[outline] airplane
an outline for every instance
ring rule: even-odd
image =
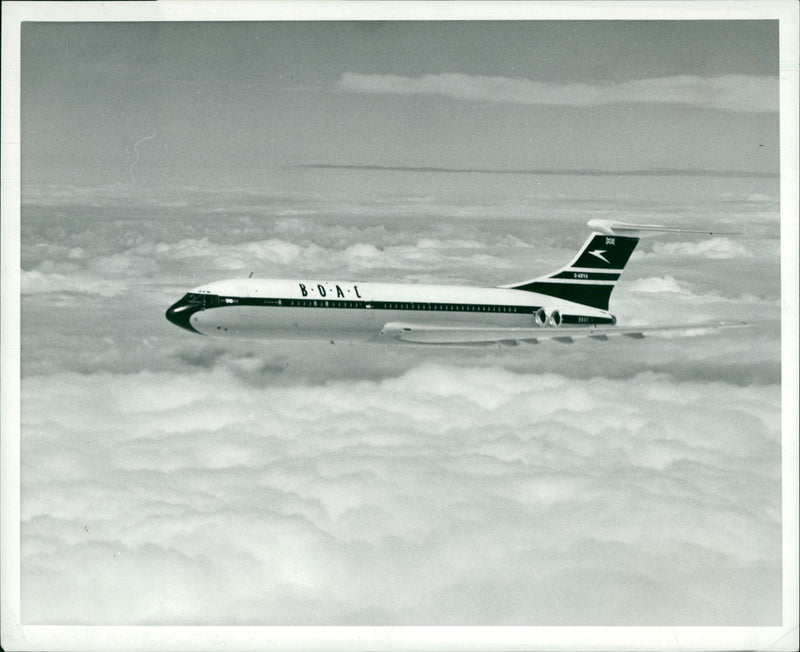
[[[166,310],[166,318],[175,325],[196,334],[247,339],[328,340],[332,343],[381,342],[439,345],[513,345],[550,340],[571,344],[577,337],[606,341],[610,335],[639,339],[649,334],[671,331],[696,332],[711,328],[744,326],[730,323],[676,325],[626,328],[616,326],[616,317],[609,312],[609,297],[641,236],[662,233],[719,235],[719,232],[594,219],[587,223],[594,230],[572,261],[552,273],[521,282],[490,288],[459,286],[362,282],[352,281],[265,279],[251,278],[216,281],[194,288]]]

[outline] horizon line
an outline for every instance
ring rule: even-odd
[[[651,168],[620,170],[604,170],[593,168],[578,168],[574,169],[558,168],[500,168],[496,169],[486,168],[456,168],[432,166],[401,166],[358,164],[313,163],[281,166],[292,169],[333,169],[377,171],[424,172],[482,174],[504,174],[566,176],[570,175],[583,176],[687,176],[780,178],[780,173],[734,170],[708,170],[684,168]]]

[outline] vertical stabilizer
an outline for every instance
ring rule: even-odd
[[[575,258],[566,266],[550,274],[517,284],[509,285],[503,287],[539,293],[604,310],[608,310],[610,295],[624,268],[639,240],[637,237],[624,236],[593,232]]]
[[[550,274],[520,283],[505,285],[501,287],[539,293],[607,311],[611,293],[638,242],[640,237],[662,233],[718,235],[736,235],[712,230],[669,227],[658,225],[628,223],[608,220],[594,219],[587,223],[594,231],[575,258],[566,266]]]

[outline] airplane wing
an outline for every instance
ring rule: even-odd
[[[528,328],[447,326],[391,322],[384,325],[379,335],[406,343],[443,345],[516,345],[522,343],[535,344],[542,340],[551,340],[566,344],[573,343],[576,339],[585,338],[603,341],[611,337],[620,336],[639,339],[652,335],[674,334],[687,336],[704,334],[715,329],[745,327],[747,323],[720,323],[640,327],[532,327]]]

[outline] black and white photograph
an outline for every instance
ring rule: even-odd
[[[743,3],[529,3],[20,3],[3,5],[3,649],[74,649],[77,631],[87,649],[189,649],[195,639],[225,649],[423,649],[611,649],[617,637],[640,649],[797,649],[797,4]]]

